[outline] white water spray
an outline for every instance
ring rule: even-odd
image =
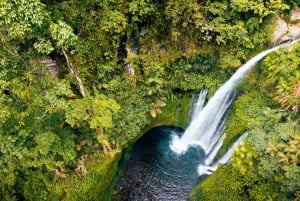
[[[189,124],[192,120],[193,118],[194,120],[203,108],[208,91],[208,88],[205,87],[205,88],[201,90],[197,97],[194,93],[192,99],[192,104],[190,108],[189,115],[190,118],[188,122]]]
[[[299,39],[282,44],[262,52],[251,59],[237,70],[227,82],[219,88],[208,102],[204,108],[202,108],[207,91],[202,91],[198,101],[199,103],[199,107],[192,111],[191,120],[182,137],[174,137],[169,148],[178,154],[186,152],[189,147],[195,146],[199,146],[203,149],[207,156],[204,165],[200,165],[198,171],[200,175],[211,173],[216,169],[218,164],[221,163],[228,162],[235,148],[236,142],[230,149],[217,163],[212,163],[223,143],[225,136],[219,136],[221,135],[227,114],[236,96],[234,90],[240,83],[244,77],[251,69],[258,62],[267,55],[279,49],[279,48],[293,44],[299,41]],[[244,136],[236,141],[239,142],[246,136],[246,133]]]
[[[243,141],[247,136],[248,134],[248,132],[246,132],[238,138],[234,143],[220,159],[215,162],[213,162],[215,155],[212,159],[212,157],[208,157],[205,161],[205,164],[200,164],[198,167],[198,173],[200,176],[203,175],[209,175],[213,173],[217,168],[219,164],[228,164],[230,161],[231,157],[235,150]],[[218,152],[220,148],[216,151],[217,152]]]

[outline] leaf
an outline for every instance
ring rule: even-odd
[[[154,106],[155,107],[165,107],[166,105],[167,104],[163,101],[160,100],[156,102]]]
[[[74,46],[77,40],[77,36],[73,33],[73,30],[71,26],[62,21],[58,21],[58,23],[53,23],[50,25],[50,29],[51,35],[56,42],[56,45],[59,47],[63,47],[68,48]]]
[[[34,43],[34,48],[37,49],[38,52],[44,54],[48,55],[49,54],[53,51],[54,51],[54,48],[49,40],[40,39],[42,40],[39,41]]]
[[[155,108],[154,108],[150,110],[150,114],[154,119],[157,115],[157,113]]]

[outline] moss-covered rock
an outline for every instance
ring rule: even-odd
[[[244,192],[243,185],[243,181],[234,171],[231,166],[221,166],[216,172],[207,178],[198,185],[193,188],[190,192],[189,197],[190,201],[221,201],[228,200],[237,201],[248,200]]]
[[[118,162],[121,156],[120,152],[111,151],[110,153],[104,156],[99,156],[99,158],[87,158],[84,164],[84,168],[86,168],[87,173],[83,176],[73,175],[69,174],[72,172],[56,172],[56,174],[61,174],[51,181],[47,175],[42,173],[31,171],[31,178],[30,182],[26,181],[23,184],[24,199],[30,201],[50,200],[55,201],[61,200],[68,201],[94,201],[96,200],[107,201],[111,200],[112,195],[114,191],[114,185],[118,168]]]

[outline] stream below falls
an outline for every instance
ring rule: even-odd
[[[188,191],[196,184],[201,180],[196,170],[200,162],[205,160],[205,152],[199,148],[191,148],[185,153],[181,155],[177,154],[170,150],[169,145],[173,135],[181,136],[184,131],[180,128],[168,126],[155,127],[149,131],[140,139],[133,146],[130,159],[126,161],[126,165],[123,174],[116,187],[117,192],[113,198],[113,201],[184,201],[188,200]]]

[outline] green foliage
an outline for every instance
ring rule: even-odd
[[[68,48],[74,46],[77,38],[73,32],[73,31],[72,27],[71,27],[64,22],[59,20],[57,24],[53,23],[50,26],[50,30],[52,38],[56,41],[56,45],[59,47],[63,47]]]
[[[233,156],[232,157],[232,164],[233,168],[238,169],[238,172],[239,170],[240,174],[245,175],[248,167],[252,167],[254,163],[253,161],[256,155],[256,153],[255,149],[253,149],[247,141],[245,141],[237,148]]]
[[[250,35],[248,35],[249,31],[253,31],[252,24],[259,22],[255,26],[262,24],[266,17],[273,13],[277,10],[283,10],[288,8],[281,0],[275,1],[264,1],[257,3],[257,1],[233,1],[229,4],[225,2],[220,2],[218,1],[210,3],[210,2],[207,3],[208,9],[208,16],[211,20],[209,25],[204,26],[206,34],[211,36],[208,39],[214,38],[213,33],[215,33],[216,42],[220,44],[223,43],[227,43],[227,41],[241,40],[241,44],[245,44],[243,46],[247,48],[253,48],[253,44],[251,42]]]
[[[44,54],[50,54],[53,50],[54,52],[54,48],[49,40],[41,39],[41,40],[35,43],[34,42],[34,47],[39,53]]]
[[[261,113],[262,108],[268,103],[259,89],[255,90],[254,91],[253,86],[249,86],[250,88],[244,84],[245,85],[238,90],[244,90],[245,93],[240,92],[241,94],[234,103],[233,107],[227,119],[224,132],[226,133],[226,137],[221,153],[225,152],[227,148],[231,146],[235,139],[243,133],[247,131],[251,127],[260,122],[259,117]]]
[[[132,16],[132,21],[135,22],[143,22],[147,20],[150,20],[150,17],[155,13],[156,9],[154,5],[152,4],[151,0],[145,0],[139,1],[135,0],[129,3],[129,12]]]
[[[5,0],[0,3],[1,12],[0,17],[0,25],[8,29],[9,36],[13,39],[21,39],[29,37],[35,36],[36,31],[43,29],[46,22],[47,24],[48,16],[45,10],[45,6],[39,0],[21,1],[17,1]]]
[[[79,127],[83,126],[86,121],[90,128],[97,128],[101,127],[106,128],[110,128],[113,126],[112,119],[113,114],[118,111],[120,107],[115,100],[108,98],[104,95],[95,95],[95,97],[87,97],[83,99],[79,99],[71,102],[70,106],[70,110],[66,111],[66,122],[73,127],[75,126]]]
[[[185,29],[191,26],[197,28],[201,26],[202,26],[203,22],[202,23],[203,17],[201,11],[201,5],[198,4],[196,0],[192,0],[186,1],[180,0],[178,1],[168,1],[167,0],[165,13],[168,18],[172,23],[173,26],[177,28],[183,28]],[[177,30],[180,31],[182,30]]]
[[[296,0],[285,0],[284,2],[289,6],[289,10],[291,10],[298,7],[299,6],[299,2]]]
[[[119,33],[117,34],[123,33],[125,28],[126,28],[127,24],[125,17],[121,12],[115,11],[110,11],[108,12],[103,14],[103,18],[101,24],[102,25],[101,28],[102,29],[106,32],[110,34],[115,33]]]
[[[297,113],[299,110],[298,105],[300,104],[299,99],[300,95],[299,90],[300,71],[299,66],[300,61],[299,56],[300,55],[299,44],[295,44],[292,50],[286,48],[273,54],[268,56],[263,62],[260,68],[262,72],[267,78],[266,82],[267,90],[272,98],[280,104],[283,109],[289,109],[293,111],[293,113]]]
[[[266,150],[266,152],[270,154],[274,157],[278,158],[279,162],[282,163],[282,169],[285,171],[289,171],[290,166],[298,166],[300,162],[299,153],[300,155],[299,147],[300,149],[300,139],[299,135],[295,134],[294,134],[290,140],[286,143],[278,144],[279,145],[274,145],[270,142],[268,147]],[[286,132],[288,131],[283,131]],[[287,139],[282,139],[285,140]]]
[[[228,78],[232,71],[258,50],[263,48],[271,33],[268,24],[273,13],[282,11],[287,8],[286,3],[293,6],[295,1],[285,2],[279,0],[249,1],[202,1],[190,0],[186,1],[122,0],[72,0],[68,1],[40,0],[19,1],[11,0],[1,0],[0,5],[0,138],[0,200],[109,200],[112,192],[112,183],[119,158],[119,151],[135,141],[149,125],[156,125],[163,121],[174,122],[174,115],[171,111],[176,107],[175,94],[199,89],[205,85],[210,87],[210,93]],[[258,109],[265,103],[260,98],[259,92],[251,92],[246,96],[241,96],[234,109],[235,116],[229,117],[227,145],[243,131],[249,127],[253,141],[235,157],[239,160],[243,155],[256,152],[258,158],[249,157],[237,168],[222,167],[216,174],[225,179],[215,200],[220,200],[222,194],[227,198],[244,199],[247,194],[243,188],[250,187],[249,196],[262,200],[270,196],[281,198],[285,196],[273,195],[272,187],[277,190],[278,184],[283,184],[291,193],[297,187],[296,180],[290,179],[298,173],[298,169],[292,167],[276,180],[271,177],[280,172],[271,173],[271,169],[281,164],[276,158],[263,154],[270,142],[277,144],[294,136],[292,122],[277,125],[280,118],[286,118]],[[289,61],[290,70],[281,67],[279,71],[267,68],[263,72],[271,81],[268,86],[277,90],[272,97],[281,99],[283,94],[288,97],[289,108],[298,105],[297,47],[292,53],[276,53]],[[87,95],[80,100],[77,88],[79,77]],[[41,61],[48,55],[57,62],[54,67]],[[268,184],[257,178],[254,170],[272,183]],[[244,175],[238,175],[241,167],[249,169]],[[205,198],[212,189],[207,188],[201,193]],[[187,105],[181,115],[181,119],[186,119]],[[182,104],[188,105],[188,99],[186,95],[182,100]],[[278,59],[271,58],[270,63],[274,60],[278,66],[282,65]],[[126,72],[126,65],[132,67],[133,73]],[[225,185],[231,186],[230,193],[225,192]],[[217,184],[208,180],[202,185]],[[55,67],[58,75],[51,74]],[[264,190],[270,192],[267,196],[263,195]],[[241,121],[239,125],[232,121]],[[151,117],[155,111],[156,118]],[[229,174],[224,176],[222,170]],[[183,126],[184,121],[177,123]],[[263,167],[255,169],[255,165]],[[260,121],[266,122],[263,126]],[[247,186],[243,186],[246,180]]]
[[[117,171],[118,166],[118,162],[121,156],[120,153],[116,152],[114,153],[112,152],[104,157],[98,153],[92,157],[86,159],[85,164],[86,167],[91,173],[79,179],[74,175],[60,182],[53,183],[48,186],[49,192],[53,196],[55,201],[61,199],[68,201],[93,200],[110,200],[113,192],[115,175]],[[31,200],[36,200],[35,198]]]
[[[213,174],[208,178],[204,180],[201,184],[193,188],[189,196],[189,200],[194,201],[198,201],[203,200],[210,201],[235,200],[237,201],[248,200],[244,190],[244,182],[241,177],[236,174],[230,166],[222,166],[218,168],[218,171]]]

